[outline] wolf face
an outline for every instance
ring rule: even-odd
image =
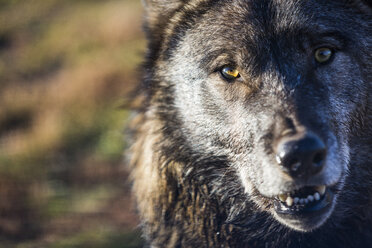
[[[175,1],[167,7],[153,1],[144,1],[148,11],[147,27],[150,41],[147,68],[149,73],[146,77],[150,112],[157,116],[162,123],[162,133],[166,142],[158,148],[167,159],[183,163],[180,169],[185,177],[209,178],[206,183],[214,196],[226,210],[231,222],[243,226],[252,209],[270,214],[275,220],[291,229],[306,232],[320,227],[332,216],[336,220],[339,206],[346,208],[349,195],[357,195],[363,192],[353,192],[350,180],[361,179],[356,173],[370,163],[371,120],[371,79],[372,23],[369,7],[359,1],[302,1],[252,0],[200,1]],[[210,175],[199,176],[205,172],[207,166]]]

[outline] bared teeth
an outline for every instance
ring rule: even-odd
[[[316,187],[316,189],[319,193],[320,195],[324,195],[324,194],[326,190],[326,186],[324,185]]]
[[[322,195],[324,195],[326,190],[326,186],[322,185],[323,186],[318,186],[314,189],[316,190],[314,194],[309,195],[305,197],[292,196],[288,193],[286,194],[282,194],[278,195],[279,200],[284,203],[286,203],[286,205],[290,207],[293,205],[305,205],[315,201],[315,202],[320,200]]]
[[[317,191],[314,195],[315,200],[318,201],[320,199],[320,195]]]
[[[286,203],[288,206],[292,206],[294,201],[292,197],[288,196],[286,200]]]

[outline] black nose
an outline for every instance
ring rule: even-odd
[[[327,152],[326,147],[322,140],[317,136],[313,134],[307,134],[303,135],[295,135],[291,137],[285,137],[279,142],[276,156],[277,161],[283,170],[284,171],[289,174],[293,177],[300,177],[307,178],[317,174],[323,169]]]

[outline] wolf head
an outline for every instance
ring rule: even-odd
[[[184,175],[200,179],[210,187],[214,197],[229,211],[238,203],[242,206],[249,206],[248,202],[260,211],[270,213],[278,222],[295,230],[308,231],[318,228],[332,215],[335,219],[343,217],[335,215],[338,206],[350,206],[347,198],[366,192],[355,192],[355,180],[366,180],[371,157],[371,112],[372,24],[371,11],[367,1],[337,1],[223,0],[194,0],[184,1],[144,0],[147,12],[146,27],[150,44],[147,56],[145,82],[150,110],[162,121],[164,140],[161,149],[165,157],[184,162]],[[251,209],[240,207],[238,219],[248,215],[240,213]]]

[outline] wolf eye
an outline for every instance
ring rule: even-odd
[[[333,54],[333,51],[329,48],[324,47],[317,49],[315,52],[315,58],[318,63],[324,63],[330,60]]]
[[[226,66],[221,69],[221,74],[224,78],[228,80],[232,80],[236,79],[240,77],[239,71],[231,67]]]

